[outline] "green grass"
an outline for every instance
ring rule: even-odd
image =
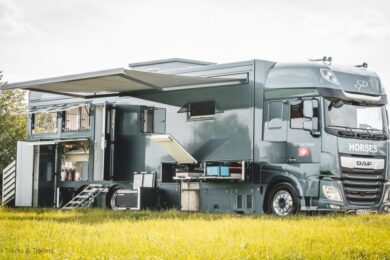
[[[174,211],[159,212],[139,211],[116,212],[101,210],[92,210],[66,211],[43,209],[0,209],[0,259],[18,259],[22,258],[35,259],[55,258],[82,259],[86,258],[103,259],[220,259],[242,258],[255,259],[263,258],[278,259],[282,258],[299,259],[344,259],[348,258],[361,259],[390,259],[390,215],[347,215],[299,216],[284,218],[269,216],[253,216],[202,214],[193,214]]]

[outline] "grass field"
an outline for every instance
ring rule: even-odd
[[[338,259],[342,258],[369,259],[390,259],[390,215],[345,215],[303,216],[280,218],[269,216],[254,216],[193,214],[174,211],[160,212],[117,212],[98,210],[67,211],[32,209],[0,209],[0,259],[19,259],[24,258],[35,259],[56,258],[81,259],[85,258],[108,259],[228,259],[246,258],[253,259],[263,258],[278,259],[282,258],[299,259]]]

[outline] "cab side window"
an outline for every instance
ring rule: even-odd
[[[305,117],[304,119],[303,112],[303,102],[298,103],[300,104],[292,104],[290,107],[290,127],[293,128],[298,129],[303,128],[303,124]]]
[[[264,141],[286,141],[287,119],[287,105],[282,101],[271,101],[265,105],[265,113],[264,118],[265,116]]]

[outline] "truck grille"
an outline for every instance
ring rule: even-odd
[[[347,202],[352,205],[363,206],[372,206],[380,202],[384,184],[384,170],[374,170],[356,169],[342,168],[342,181],[344,192]]]

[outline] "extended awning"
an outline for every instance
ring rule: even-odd
[[[81,107],[86,106],[90,104],[90,102],[83,102],[81,103],[61,104],[57,104],[45,106],[39,106],[37,107],[33,106],[28,108],[28,109],[15,112],[14,114],[30,114],[46,112],[48,113],[51,112],[58,112],[65,111]]]
[[[236,77],[233,75],[221,77],[180,76],[180,75],[155,73],[132,70],[121,68],[112,69],[94,72],[64,76],[30,81],[6,84],[0,88],[4,90],[9,89],[24,89],[34,91],[86,98],[90,98],[114,95],[135,95],[136,93],[152,91],[172,91],[172,90],[229,85],[242,84],[248,81],[248,75],[245,73]]]

